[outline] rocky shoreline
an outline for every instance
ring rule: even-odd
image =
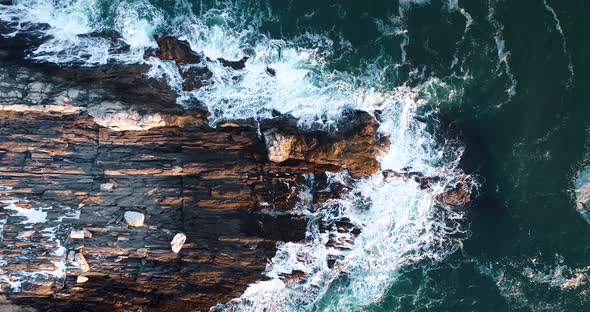
[[[94,67],[62,67],[25,61],[23,52],[36,39],[18,36],[0,39],[0,175],[0,281],[6,307],[13,304],[58,311],[121,311],[146,307],[151,311],[202,311],[240,296],[249,284],[264,279],[265,264],[275,254],[277,241],[304,241],[308,219],[292,211],[306,194],[307,205],[315,207],[347,190],[344,185],[330,182],[328,174],[346,170],[352,179],[379,173],[378,157],[388,148],[388,141],[379,135],[376,117],[361,111],[345,111],[337,131],[301,131],[294,117],[282,116],[267,120],[226,121],[213,127],[208,123],[208,110],[197,105],[186,109],[176,104],[176,95],[164,81],[146,78],[146,65],[109,65]],[[206,83],[207,69],[199,64],[202,58],[185,43],[169,36],[156,39],[161,47],[147,56],[175,61],[185,75],[184,89],[194,89]],[[470,199],[470,190],[460,183],[439,199],[453,206],[464,206]],[[357,236],[359,230],[345,219],[322,226]],[[143,224],[132,224],[124,217],[127,212],[141,213]],[[181,233],[187,240],[172,250],[171,241]],[[422,179],[418,183],[427,189],[428,179],[406,174],[397,177]],[[293,277],[285,277],[285,283],[296,283],[302,272],[293,272]],[[219,60],[225,66],[239,68],[244,63]],[[340,248],[339,242],[331,240],[327,243]]]
[[[208,125],[206,110],[200,108],[186,109],[176,105],[175,96],[163,82],[145,77],[146,67],[141,65],[111,65],[92,68],[66,67],[29,63],[19,59],[12,48],[20,38],[3,39],[0,96],[0,221],[3,225],[0,253],[1,286],[8,301],[45,310],[96,311],[147,308],[151,311],[183,311],[208,310],[211,306],[239,297],[248,285],[262,279],[266,263],[274,254],[276,241],[298,241],[304,239],[307,221],[303,216],[289,213],[299,200],[308,175],[347,170],[355,177],[372,174],[380,170],[376,157],[387,144],[378,137],[376,120],[364,112],[350,111],[338,132],[300,132],[293,117],[285,116],[271,120],[228,121],[213,128]],[[314,181],[312,205],[338,195],[330,190],[326,177]],[[137,227],[128,226],[123,215],[130,211],[144,214],[144,225]],[[177,233],[186,234],[186,240],[178,254],[171,250],[170,242]]]

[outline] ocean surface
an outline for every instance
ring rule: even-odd
[[[44,44],[27,54],[31,60],[73,66],[93,66],[109,63],[146,63],[152,65],[149,75],[166,81],[179,94],[178,105],[207,105],[212,125],[227,118],[272,118],[272,110],[299,117],[300,127],[333,130],[341,114],[351,108],[365,110],[379,116],[381,132],[392,144],[381,160],[382,169],[413,171],[442,178],[425,192],[412,180],[383,180],[380,175],[352,182],[344,173],[334,173],[331,178],[347,181],[352,191],[342,199],[327,202],[322,208],[308,206],[303,193],[300,202],[291,212],[310,216],[306,241],[282,244],[264,273],[271,279],[251,285],[241,298],[220,304],[214,309],[229,311],[590,311],[590,212],[577,209],[575,188],[590,176],[590,87],[590,2],[581,0],[392,0],[388,1],[302,0],[229,1],[165,0],[16,0],[13,6],[0,6],[0,18],[20,31],[48,38]],[[239,72],[210,61],[214,82],[194,92],[182,92],[182,80],[174,63],[144,57],[145,50],[157,47],[153,34],[179,36],[212,60],[221,57],[234,61],[249,56],[245,69]],[[362,232],[344,251],[328,248],[315,220],[344,217],[360,227]],[[434,204],[435,197],[466,174],[472,176],[477,196],[472,206],[460,209]],[[277,276],[299,270],[308,274],[306,282],[288,287]],[[117,33],[130,48],[121,49],[114,41],[91,33]],[[276,78],[266,74],[267,66],[276,70]],[[338,259],[334,267],[329,269],[326,259]]]

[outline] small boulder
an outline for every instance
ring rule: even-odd
[[[34,233],[35,235],[35,231],[22,231],[24,232],[19,232],[17,237],[20,238],[30,238]]]
[[[84,283],[88,281],[88,278],[84,276],[78,276],[76,280],[76,283],[80,283],[78,284]]]
[[[118,188],[118,184],[111,182],[107,183],[104,183],[100,185],[100,190],[103,191],[112,191],[117,188]]]
[[[186,240],[186,235],[182,233],[177,233],[174,237],[170,244],[171,244],[172,251],[175,253],[178,253],[181,249]]]
[[[70,238],[73,239],[83,239],[85,238],[85,234],[83,230],[71,230],[70,234]]]
[[[145,217],[144,214],[138,212],[132,211],[129,211],[125,212],[124,217],[128,225],[134,227],[139,227],[143,226]]]
[[[456,207],[465,206],[471,202],[473,188],[472,190],[471,177],[469,176],[464,176],[452,187],[451,187],[443,193],[437,196],[437,200],[445,204]]]

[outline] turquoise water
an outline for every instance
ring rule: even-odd
[[[153,46],[152,33],[180,35],[196,49],[213,58],[237,59],[251,55],[242,83],[231,82],[223,68],[214,69],[215,86],[184,95],[180,99],[197,98],[213,112],[212,121],[262,115],[270,108],[302,118],[302,127],[319,124],[330,127],[342,111],[349,107],[382,112],[382,132],[392,140],[392,149],[382,162],[383,169],[398,169],[408,166],[429,174],[444,174],[450,183],[463,171],[476,177],[479,195],[474,204],[464,211],[440,211],[430,205],[434,194],[424,194],[408,183],[385,183],[369,179],[354,186],[359,194],[339,203],[344,213],[355,217],[364,230],[350,253],[344,255],[340,272],[327,268],[324,261],[331,251],[322,248],[320,236],[302,244],[284,245],[267,275],[297,269],[310,273],[311,281],[301,287],[287,288],[277,280],[253,286],[243,298],[223,307],[229,310],[273,310],[357,311],[590,311],[590,226],[575,209],[574,180],[579,171],[590,166],[590,88],[590,63],[590,22],[586,17],[590,4],[582,0],[470,1],[403,0],[399,1],[171,1],[34,1],[18,1],[17,11],[2,10],[2,19],[26,20],[26,16],[51,23],[60,20],[50,30],[55,40],[29,56],[35,60],[63,63],[81,62],[88,66],[109,62],[152,62],[153,76],[168,80],[174,88],[176,75],[166,63],[143,60],[143,50]],[[117,30],[132,48],[123,54],[111,52],[105,42],[87,42],[78,35],[101,30]],[[267,65],[277,69],[276,81],[263,74]],[[289,255],[304,255],[306,261],[296,262]]]

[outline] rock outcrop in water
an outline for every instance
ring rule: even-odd
[[[435,198],[440,203],[454,207],[465,207],[472,201],[474,194],[473,185],[473,178],[469,175],[462,175],[455,181],[451,181],[452,183],[446,186],[445,190]],[[392,170],[386,170],[382,172],[384,179],[391,179],[414,180],[422,190],[430,190],[433,183],[441,181],[441,177],[426,177],[422,174],[418,172],[396,172]]]
[[[344,116],[339,130],[329,133],[318,131],[303,132],[296,127],[296,120],[289,117],[266,121],[228,121],[213,129],[207,122],[208,112],[202,108],[183,109],[175,104],[175,96],[164,83],[145,77],[146,67],[141,65],[101,66],[94,68],[65,68],[21,62],[10,62],[12,49],[4,49],[5,61],[0,72],[0,288],[12,304],[32,306],[45,310],[93,311],[135,309],[146,306],[151,311],[186,311],[203,310],[241,295],[248,285],[262,279],[266,263],[275,253],[277,241],[296,241],[304,239],[307,221],[303,216],[289,213],[299,200],[310,173],[317,176],[311,195],[311,204],[322,202],[338,194],[329,190],[325,172],[347,170],[355,177],[375,173],[380,169],[376,157],[387,143],[379,140],[376,121],[366,113],[353,111]],[[288,138],[289,145],[277,144],[277,138]],[[275,151],[285,156],[276,159]]]
[[[108,65],[91,68],[61,67],[23,62],[24,51],[40,43],[43,39],[19,35],[0,39],[0,113],[0,287],[7,298],[0,298],[0,310],[5,299],[13,304],[65,311],[118,311],[148,307],[150,311],[201,311],[240,296],[249,284],[262,280],[267,261],[276,253],[276,241],[299,241],[305,238],[308,221],[303,215],[290,212],[301,203],[314,207],[347,192],[347,183],[331,183],[328,172],[348,171],[348,180],[376,173],[381,169],[377,158],[389,142],[378,136],[376,120],[366,112],[347,111],[335,131],[301,131],[292,116],[279,116],[272,120],[227,121],[214,128],[209,125],[207,110],[199,106],[184,108],[176,104],[176,94],[162,81],[146,78],[148,67],[143,65]],[[159,48],[152,56],[175,62],[183,79],[184,91],[196,90],[209,83],[212,74],[199,53],[192,51],[188,43],[172,37],[156,37]],[[320,231],[327,236],[326,246],[339,250],[349,248],[362,230],[350,220],[343,218],[321,222]],[[469,202],[470,190],[460,181],[438,198],[441,203],[459,206]],[[219,64],[238,71],[245,68],[248,58],[235,61],[218,59]],[[296,271],[283,277],[285,284],[295,284],[305,279],[305,272]],[[436,178],[407,175],[427,191]],[[339,255],[328,255],[327,264],[332,266]],[[276,71],[268,67],[268,74],[275,77]],[[92,36],[112,36],[100,33]]]
[[[154,36],[154,37],[158,45],[159,49],[156,55],[159,58],[165,60],[174,60],[177,65],[195,64],[201,62],[201,55],[193,51],[187,41],[180,40],[174,37],[168,36],[158,36]]]

